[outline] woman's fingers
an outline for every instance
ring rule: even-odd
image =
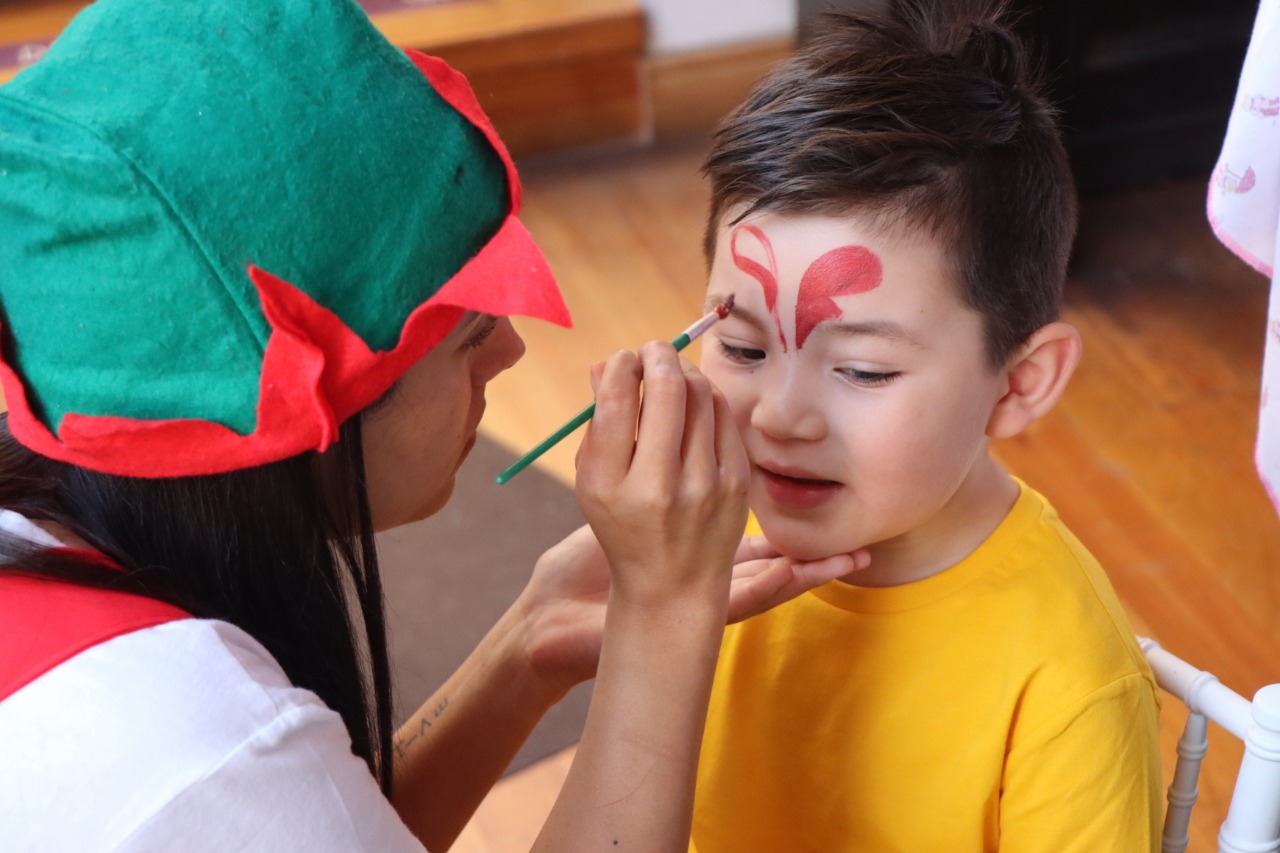
[[[716,456],[722,476],[731,481],[735,492],[743,496],[744,506],[750,477],[749,463],[743,443],[734,421],[733,413],[727,400],[719,390],[712,388],[715,429],[715,442]]]
[[[709,380],[689,362],[682,359],[680,363],[683,371],[686,388],[686,406],[682,452],[686,467],[695,475],[708,482],[717,475],[719,466],[717,455],[717,414],[714,403],[712,386]]]
[[[579,478],[594,484],[598,478],[607,483],[617,483],[625,476],[630,465],[634,447],[636,423],[639,415],[640,386],[642,374],[641,362],[633,352],[621,351],[605,362],[597,377],[595,365],[592,369],[593,384],[596,388],[596,407],[579,452]]]
[[[635,453],[625,456],[628,466],[639,465],[663,488],[674,488],[684,465],[686,476],[711,477],[728,470],[735,475],[745,472],[745,457],[725,399],[691,363],[679,358],[671,344],[657,340],[644,345],[637,356],[620,352],[605,363],[591,365],[591,382],[596,395],[596,410],[588,436],[579,451],[579,463],[588,441],[598,448],[598,454],[615,462],[609,473],[616,477],[627,473],[620,465],[624,444]],[[640,404],[639,387],[643,386],[644,404]]]
[[[606,363],[603,361],[597,361],[592,364],[589,369],[589,379],[592,390],[593,399],[598,393]],[[584,437],[584,441],[580,442],[575,453],[574,462],[574,467],[576,471],[579,467],[582,459],[583,452],[586,442]]]
[[[762,535],[750,535],[742,537],[735,554],[735,576],[739,575],[739,568],[744,573],[751,571],[758,572],[765,564],[765,560],[782,555],[768,542],[766,537]]]
[[[581,449],[577,483],[578,500],[609,558],[615,593],[623,600],[668,603],[695,595],[724,608],[734,549],[738,545],[746,518],[746,458],[733,432],[728,407],[698,370],[680,359],[671,343],[656,341],[644,345],[636,356],[616,355],[592,378],[597,390],[596,412]]]
[[[636,446],[633,466],[644,473],[653,487],[665,491],[675,489],[680,475],[688,393],[684,371],[674,348],[668,342],[652,341],[642,346],[639,353],[643,369],[644,403],[636,430]]]
[[[863,549],[850,554],[842,554],[815,561],[799,563],[785,557],[755,560],[735,566],[733,580],[731,584],[728,620],[732,622],[740,621],[768,610],[805,592],[870,565],[870,554]]]

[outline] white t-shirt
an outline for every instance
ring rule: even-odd
[[[0,701],[0,849],[25,853],[255,851],[421,853],[424,849],[403,824],[363,762],[351,752],[350,738],[340,717],[311,692],[294,687],[263,646],[235,626],[219,621],[186,619],[125,634],[85,650]],[[44,541],[22,517],[0,510],[0,528]]]

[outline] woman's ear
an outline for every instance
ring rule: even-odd
[[[1081,358],[1082,344],[1078,331],[1068,323],[1057,321],[1048,324],[1037,330],[1009,360],[1004,368],[1008,391],[996,403],[986,428],[986,434],[992,438],[1006,438],[1020,433],[1032,423],[1049,412],[1058,401]]]

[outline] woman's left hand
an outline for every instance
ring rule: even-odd
[[[528,660],[538,676],[559,693],[567,692],[571,687],[594,676],[599,657],[611,576],[604,552],[589,526],[584,525],[542,555],[536,564],[532,578],[515,605],[524,629]],[[740,621],[767,610],[813,588],[868,566],[871,558],[865,550],[805,563],[778,555],[763,536],[745,536],[736,551],[730,591],[728,622]]]

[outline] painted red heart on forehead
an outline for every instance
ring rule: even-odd
[[[833,299],[838,296],[852,295],[872,290],[881,283],[883,274],[882,264],[876,254],[863,246],[844,246],[826,252],[809,266],[802,277],[798,293],[796,311],[796,347],[800,349],[811,332],[820,322],[842,316],[842,312]]]

